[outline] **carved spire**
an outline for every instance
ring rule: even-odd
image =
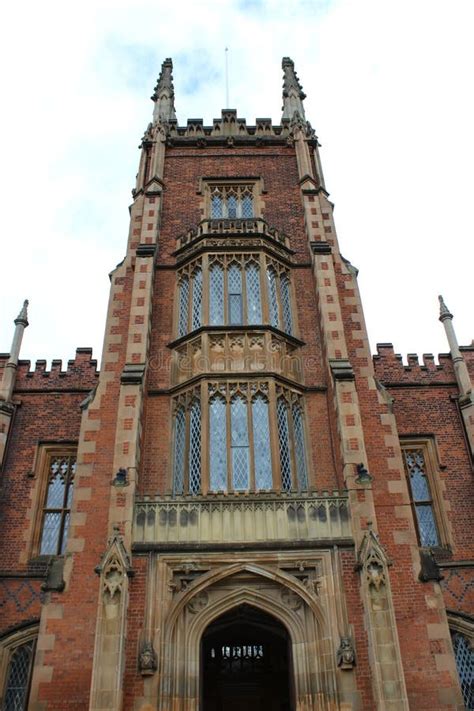
[[[295,114],[305,120],[305,114],[303,105],[303,101],[306,97],[294,68],[294,62],[288,57],[282,58],[282,68],[284,72],[283,91],[283,109],[282,119],[293,119]]]
[[[441,294],[438,298],[440,305],[440,314],[439,319],[443,324],[449,345],[456,376],[460,393],[462,399],[469,398],[470,402],[474,401],[473,389],[466,363],[460,350],[457,338],[452,321],[453,321],[453,315],[447,307]]]
[[[175,120],[176,116],[174,102],[174,89],[172,72],[173,66],[171,58],[167,58],[162,64],[161,72],[156,85],[151,99],[155,102],[155,106],[153,116],[154,123],[165,123],[171,120]]]
[[[451,318],[453,317],[445,303],[443,298],[441,294],[438,297],[440,305],[440,320],[442,321],[446,318]]]
[[[28,318],[27,309],[29,304],[29,300],[25,300],[19,314],[15,320],[14,321],[15,325],[21,324],[25,327],[29,326],[28,322]]]
[[[14,321],[15,327],[9,358],[3,373],[3,378],[0,382],[0,400],[10,401],[12,396],[15,379],[15,375],[19,357],[21,345],[25,328],[29,325],[27,315],[28,300],[25,300],[18,316]]]

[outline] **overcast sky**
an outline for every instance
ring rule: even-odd
[[[93,346],[95,357],[100,357],[109,286],[108,273],[124,256],[128,226],[128,207],[139,157],[137,146],[153,112],[150,98],[163,58],[173,57],[177,115],[181,125],[190,117],[201,117],[209,124],[225,105],[224,48],[229,47],[230,104],[251,125],[258,116],[270,116],[278,124],[281,114],[281,56],[292,56],[306,95],[306,113],[319,137],[326,183],[335,204],[335,220],[342,252],[360,271],[359,279],[371,343],[392,341],[398,352],[444,352],[448,348],[438,319],[437,293],[442,293],[453,314],[460,343],[470,344],[474,334],[472,318],[474,117],[473,80],[474,58],[474,1],[468,0],[221,0],[174,3],[162,0],[82,0],[78,2],[28,0],[10,4],[2,11],[0,149],[2,164],[0,351],[9,351],[15,317],[24,298],[30,299],[30,327],[26,330],[21,357],[32,359],[73,358],[76,346]]]

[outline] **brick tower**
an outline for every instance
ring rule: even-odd
[[[371,357],[354,266],[341,255],[320,161],[318,140],[304,113],[304,94],[291,59],[283,58],[283,112],[279,126],[262,117],[251,127],[229,108],[209,127],[197,118],[180,127],[175,114],[171,59],[166,59],[153,95],[154,117],[143,137],[125,258],[113,271],[100,372],[87,349],[79,349],[65,372],[57,360],[48,372],[39,360],[34,371],[18,355],[27,320],[26,303],[16,321],[11,353],[1,357],[0,420],[0,511],[3,543],[0,555],[0,708],[9,711],[222,711],[393,711],[473,708],[474,571],[472,462],[474,442],[473,347],[458,347],[448,307],[440,303],[451,352],[435,363],[432,355],[405,365],[386,343]]]

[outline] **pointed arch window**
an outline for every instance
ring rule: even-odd
[[[5,711],[26,711],[28,703],[38,630],[37,625],[15,633],[0,642],[0,658],[3,662],[0,666],[0,697],[3,701],[1,709]]]

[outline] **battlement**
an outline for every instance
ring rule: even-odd
[[[92,358],[92,348],[77,348],[74,360],[68,360],[66,370],[62,370],[62,360],[58,359],[52,360],[51,369],[46,369],[47,361],[42,359],[37,360],[32,370],[30,360],[19,360],[17,368],[14,393],[31,390],[66,390],[75,389],[87,391],[96,385],[99,373],[97,366],[97,360]],[[8,361],[9,354],[0,354],[0,377],[5,366]]]
[[[394,351],[393,343],[381,343],[377,346],[377,354],[373,356],[373,360],[376,376],[384,384],[402,383],[413,384],[437,384],[456,383],[451,356],[449,353],[438,354],[438,360],[436,364],[434,355],[430,353],[423,354],[421,364],[417,354],[407,353],[407,365],[404,364],[402,356]]]

